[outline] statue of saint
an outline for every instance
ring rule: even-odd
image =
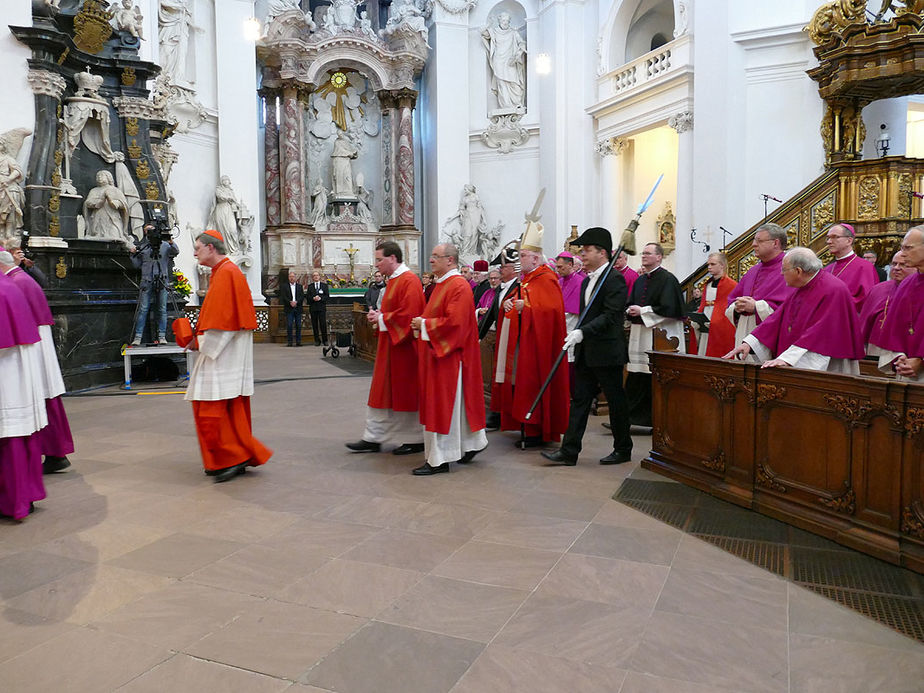
[[[365,222],[374,226],[377,223],[371,209],[373,201],[373,191],[367,189],[360,183],[357,187],[357,195],[358,199],[357,206],[357,215]]]
[[[129,242],[129,214],[128,203],[124,195],[115,184],[112,174],[104,169],[98,172],[96,176],[97,187],[92,188],[88,193],[84,201],[83,212],[86,225],[86,237],[104,240],[116,240]]]
[[[25,128],[16,128],[0,135],[0,237],[13,237],[17,231],[23,227],[23,219],[24,191],[22,185],[24,178],[23,171],[16,158],[22,146],[24,139],[32,132]]]
[[[345,133],[341,131],[338,135],[331,154],[332,164],[332,195],[336,198],[355,198],[351,160],[357,158],[358,150],[347,137]]]
[[[506,12],[502,12],[497,15],[497,25],[484,28],[482,32],[483,43],[488,53],[488,60],[491,70],[491,89],[496,96],[499,109],[522,109],[525,105],[526,74],[525,69],[526,44],[518,30],[510,26],[511,16]]]
[[[109,7],[109,11],[113,16],[111,22],[112,26],[117,30],[126,32],[138,39],[143,39],[143,17],[140,8],[133,5],[133,0],[121,0],[121,5],[114,3]]]
[[[389,38],[401,29],[412,34],[417,34],[425,45],[428,40],[428,30],[424,13],[417,5],[415,0],[403,0],[392,4],[389,11],[389,15],[386,25],[380,32],[384,38]]]
[[[228,255],[241,255],[246,250],[247,240],[243,232],[244,223],[249,217],[248,211],[238,200],[232,186],[231,180],[226,174],[220,177],[219,184],[216,188],[214,201],[208,217],[207,228],[217,229],[224,237]]]
[[[313,204],[310,221],[313,226],[317,227],[326,225],[328,219],[327,214],[328,192],[319,179],[316,184],[311,194],[313,200]]]
[[[274,18],[290,10],[301,10],[300,6],[297,0],[268,0],[267,6],[266,23],[270,23]]]
[[[186,82],[186,70],[189,36],[191,25],[191,14],[186,0],[160,0],[158,16],[160,55],[160,63],[164,73],[174,82]]]

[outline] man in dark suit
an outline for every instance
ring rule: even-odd
[[[518,281],[517,269],[515,264],[518,260],[518,251],[513,247],[505,247],[493,261],[493,265],[500,265],[501,283],[488,311],[484,316],[479,327],[479,341],[484,339],[492,329],[496,329],[499,322],[498,317],[503,315],[500,308],[507,298],[514,298]],[[500,412],[488,411],[486,418],[486,430],[496,430],[500,428]],[[497,360],[497,344],[495,348],[491,371],[493,384]]]
[[[567,335],[563,349],[575,345],[575,367],[576,381],[572,400],[568,427],[559,450],[541,452],[542,456],[555,464],[574,466],[582,447],[582,440],[593,400],[601,388],[607,398],[611,430],[614,438],[613,452],[600,460],[600,464],[617,464],[627,462],[631,459],[632,442],[629,431],[628,401],[622,386],[623,367],[628,359],[624,328],[627,288],[625,280],[619,271],[612,270],[603,281],[612,251],[612,237],[606,229],[595,227],[587,229],[573,244],[582,246],[582,257],[588,276],[582,281],[580,307],[582,314],[599,281],[604,282],[582,321]]]
[[[328,283],[321,281],[320,272],[316,270],[312,274],[312,281],[307,288],[307,299],[311,321],[315,346],[327,345],[328,341],[328,336],[326,314],[326,305],[330,296]]]
[[[287,338],[287,347],[297,346],[302,346],[301,335],[302,310],[305,296],[303,286],[296,281],[296,273],[290,270],[288,274],[288,282],[280,287],[280,299],[283,306],[286,318]],[[293,343],[293,332],[295,337]]]

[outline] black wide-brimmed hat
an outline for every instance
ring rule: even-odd
[[[612,238],[610,233],[607,229],[600,227],[592,227],[585,230],[580,236],[569,244],[581,246],[586,245],[595,245],[605,249],[608,253],[612,253]]]
[[[515,264],[519,259],[519,253],[516,248],[516,241],[512,241],[505,246],[495,258],[491,261],[490,265]]]

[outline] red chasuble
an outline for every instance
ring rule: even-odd
[[[529,421],[524,418],[560,351],[566,334],[563,298],[556,274],[543,264],[521,279],[521,298],[526,302],[518,320],[515,308],[507,314],[510,325],[503,383],[495,383],[494,390],[498,396],[496,400],[492,397],[492,409],[501,413],[501,430],[519,430],[524,423],[527,427],[525,434],[529,436],[540,436],[545,441],[555,442],[567,428],[570,402],[567,368],[559,368]]]
[[[899,285],[898,281],[888,280],[878,284],[871,289],[864,302],[860,317],[860,326],[863,344],[880,344],[881,330],[883,321],[887,315],[892,296]]]
[[[418,412],[419,402],[418,373],[418,346],[410,325],[412,319],[423,314],[426,303],[421,282],[412,272],[407,271],[388,281],[381,307],[382,317],[388,331],[379,331],[374,370],[367,406],[374,408],[406,412]]]
[[[860,359],[864,356],[857,317],[851,293],[844,283],[836,279],[829,273],[820,270],[805,286],[798,288],[780,307],[750,333],[777,357],[793,345],[831,358],[842,359]]]
[[[852,253],[849,257],[835,261],[824,267],[823,271],[831,274],[846,284],[852,295],[857,313],[862,309],[863,303],[870,290],[879,283],[879,278],[874,265],[868,261]]]
[[[241,271],[229,258],[225,257],[213,267],[208,290],[202,304],[196,328],[196,334],[202,334],[209,329],[229,331],[248,330],[257,330],[256,316],[249,287],[246,279]]]
[[[449,433],[459,374],[460,363],[462,368],[462,381],[465,411],[470,430],[474,432],[485,428],[485,418],[478,332],[474,311],[473,293],[467,281],[460,274],[437,283],[422,315],[430,341],[419,340],[420,420],[427,431],[445,435]]]
[[[735,327],[724,314],[728,304],[728,297],[738,284],[728,276],[724,276],[718,283],[716,298],[712,306],[713,310],[709,328],[706,356],[715,357],[722,357],[734,348]],[[704,288],[698,312],[703,312],[707,305],[706,292]]]

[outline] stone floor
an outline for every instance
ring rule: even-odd
[[[544,468],[538,453],[514,450],[510,434],[495,433],[475,465],[426,479],[408,474],[421,458],[347,454],[342,444],[361,435],[369,371],[351,359],[321,360],[318,349],[257,345],[254,431],[276,451],[269,465],[219,486],[202,474],[189,406],[170,388],[132,395],[105,390],[65,401],[78,446],[72,470],[48,479],[48,497],[24,523],[0,522],[0,691],[257,692],[452,693],[678,693],[791,691],[920,693],[924,688],[924,646],[878,624],[611,499],[625,477],[652,478],[636,464],[601,468],[595,460],[607,452],[607,439],[597,421],[591,424],[585,454],[576,468]],[[636,461],[647,451],[650,439],[636,438]]]

